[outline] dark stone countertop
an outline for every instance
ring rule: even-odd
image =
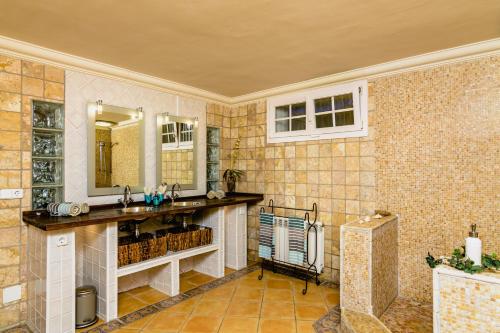
[[[257,203],[263,200],[263,194],[245,193],[234,193],[223,199],[207,199],[206,196],[196,196],[179,198],[175,202],[190,201],[195,201],[200,202],[200,205],[194,206],[180,206],[172,207],[170,203],[165,204],[151,211],[147,211],[135,213],[125,213],[121,212],[122,204],[111,204],[91,206],[89,214],[84,214],[74,217],[67,216],[63,217],[52,216],[46,211],[27,211],[23,212],[23,221],[31,226],[47,231],[51,231],[91,225],[115,222],[145,219],[165,215],[172,215],[195,210],[199,210],[246,203]],[[129,205],[129,207],[144,206],[144,202],[137,202]]]

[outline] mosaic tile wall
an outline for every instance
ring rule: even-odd
[[[500,316],[499,312],[500,306],[500,278],[498,274],[490,273],[492,274],[485,273],[471,277],[464,273],[450,268],[435,271],[434,277],[435,281],[436,295],[434,313],[434,332],[443,333],[476,332],[498,332],[500,328]]]
[[[140,134],[139,125],[135,124],[136,125],[131,125],[114,128],[111,131],[111,142],[115,144],[112,148],[112,184],[128,184],[131,186],[137,186],[139,183],[139,144],[129,144],[140,142],[139,136]],[[137,161],[136,164],[132,162]]]
[[[273,198],[275,205],[310,208],[315,201],[318,205],[319,211],[318,220],[325,225],[325,273],[322,277],[338,281],[339,275],[340,226],[347,221],[352,221],[373,211],[375,207],[375,164],[373,135],[363,138],[356,138],[273,144],[266,143],[266,101],[261,101],[237,107],[227,108],[214,104],[209,104],[207,111],[208,126],[222,127],[221,173],[229,166],[231,149],[240,137],[240,152],[237,167],[246,171],[246,175],[237,184],[237,192],[259,192],[265,195],[265,206]],[[257,259],[258,237],[258,216],[259,206],[250,206],[248,213],[248,256],[251,261]],[[370,118],[374,110],[374,98],[369,98]],[[287,215],[294,213],[286,211]]]
[[[31,103],[32,99],[60,102],[64,100],[64,71],[54,67],[7,57],[0,55],[0,188],[23,188],[25,191],[23,200],[0,200],[0,331],[4,328],[10,326],[26,319],[26,299],[27,295],[26,286],[26,248],[27,228],[21,221],[21,211],[31,209]],[[20,284],[22,288],[22,300],[6,304],[2,303],[2,293],[4,288]]]
[[[353,222],[347,223],[341,227],[341,244],[343,244],[343,256],[341,256],[341,305],[342,309],[347,309],[380,317],[398,295],[398,220],[394,215],[380,219],[374,219],[370,222]]]
[[[500,253],[498,206],[498,196],[500,184],[500,57],[496,56],[387,77],[376,80],[373,85],[377,111],[371,121],[376,128],[375,146],[376,152],[377,207],[400,214],[399,256],[400,294],[405,297],[427,302],[431,302],[432,290],[432,275],[424,260],[428,250],[436,256],[450,254],[453,248],[463,245],[470,223],[477,223],[479,235],[483,242],[483,251]]]
[[[168,184],[173,184],[177,182],[181,184],[191,184],[193,181],[193,171],[194,167],[193,162],[193,149],[183,149],[179,150],[164,151],[162,154],[162,181]]]

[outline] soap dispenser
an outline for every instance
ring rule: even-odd
[[[471,230],[469,233],[469,237],[466,238],[466,257],[474,262],[474,265],[480,266],[482,265],[481,256],[481,251],[482,243],[480,239],[478,237],[478,233],[476,230],[476,224],[472,224],[471,226]]]

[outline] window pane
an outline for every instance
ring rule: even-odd
[[[330,114],[318,115],[316,115],[316,128],[320,128],[333,127],[333,120],[331,112]]]
[[[305,102],[303,103],[292,104],[292,117],[304,115],[306,114],[306,103]],[[292,126],[293,128],[293,125]]]
[[[341,109],[352,108],[353,106],[353,100],[352,93],[350,93],[348,94],[334,96],[335,109],[337,110]]]
[[[353,125],[354,123],[354,111],[346,111],[344,112],[339,112],[335,113],[335,122],[336,126],[340,126]]]
[[[314,101],[315,105],[315,112],[317,113],[331,111],[332,109],[332,102],[330,97],[326,97],[328,98],[315,99]]]
[[[283,105],[285,106],[280,106],[276,107],[275,112],[275,118],[277,119],[281,118],[285,118],[289,117],[289,105]]]
[[[292,131],[303,130],[305,130],[306,126],[306,117],[301,117],[299,118],[295,118],[291,120],[292,126]]]
[[[275,122],[276,128],[276,132],[285,132],[289,131],[289,120],[287,119],[285,120],[279,120]]]

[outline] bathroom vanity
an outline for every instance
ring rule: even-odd
[[[179,275],[181,271],[192,269],[217,278],[224,276],[224,266],[240,269],[246,266],[246,237],[247,205],[264,200],[261,194],[236,194],[227,198],[209,200],[204,197],[192,197],[179,199],[174,206],[170,203],[150,210],[140,203],[131,207],[141,207],[129,210],[138,212],[124,212],[121,205],[110,205],[92,206],[89,214],[73,217],[54,217],[45,212],[35,211],[24,212],[23,219],[28,225],[28,322],[34,332],[75,332],[75,287],[89,284],[97,287],[98,299],[98,316],[107,322],[117,318],[118,294],[121,284],[139,280],[170,296],[179,295]],[[153,219],[161,220],[178,215],[191,215],[196,212],[191,223],[212,229],[212,243],[176,252],[169,251],[164,255],[135,263],[118,267],[118,250],[119,226],[129,222]]]

